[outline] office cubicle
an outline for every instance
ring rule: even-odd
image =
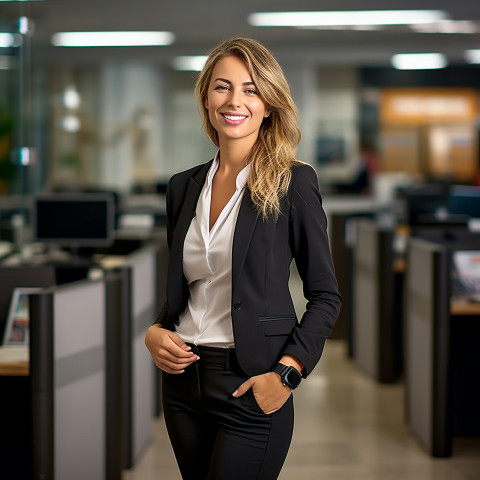
[[[412,239],[408,248],[405,285],[405,316],[406,421],[410,429],[432,456],[445,457],[452,455],[453,436],[480,436],[480,421],[478,417],[478,406],[480,402],[480,387],[477,382],[480,372],[478,353],[478,340],[480,333],[480,304],[451,302],[452,253],[459,250],[480,250],[480,234],[464,234],[456,236],[449,234],[436,235],[435,242],[422,239]]]
[[[148,351],[145,346],[145,331],[153,322],[157,313],[157,249],[153,246],[147,246],[128,256],[128,263],[132,269],[132,322],[130,327],[131,357],[131,384],[132,402],[131,406],[132,434],[131,459],[133,465],[151,440],[153,432],[153,423],[156,395],[155,366]]]
[[[107,479],[106,448],[107,443],[106,400],[106,287],[104,281],[91,282],[87,281],[51,288],[30,296],[30,365],[32,408],[33,478],[82,479]]]
[[[393,245],[395,233],[392,227],[384,227],[370,219],[359,219],[355,221],[356,237],[353,249],[352,285],[353,297],[352,328],[353,357],[357,366],[370,376],[381,382],[393,382],[399,378],[402,368],[402,339],[401,308],[402,298],[401,285],[394,270],[394,262],[395,258]]]
[[[33,450],[29,455],[30,434],[19,440],[17,452],[23,451],[28,457],[34,456],[33,468],[46,478],[78,478],[94,478],[120,479],[122,469],[133,467],[151,439],[158,392],[154,365],[144,344],[145,329],[154,321],[158,308],[159,296],[157,278],[163,278],[164,255],[159,256],[157,245],[147,245],[126,255],[116,268],[99,268],[102,279],[97,281],[84,280],[44,289],[31,297],[31,376],[22,380],[22,395],[32,396],[32,423],[29,408],[21,422],[25,425],[24,432],[34,432]],[[0,268],[0,278],[11,279],[1,286],[10,290],[2,296],[6,302],[15,286],[48,286],[56,283],[58,265],[24,266]],[[9,397],[15,396],[16,391],[9,391]],[[16,405],[13,397],[9,405]],[[28,474],[17,478],[31,478]]]

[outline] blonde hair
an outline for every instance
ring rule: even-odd
[[[218,148],[219,144],[217,132],[209,121],[208,111],[205,104],[213,70],[219,60],[228,56],[237,56],[245,61],[253,81],[270,114],[262,123],[257,140],[253,146],[247,159],[251,166],[247,183],[251,194],[251,199],[264,220],[270,217],[277,219],[280,211],[280,202],[287,192],[291,178],[292,166],[298,162],[294,155],[301,136],[297,121],[297,110],[290,93],[290,89],[280,66],[268,49],[258,42],[248,38],[235,37],[222,42],[211,51],[205,64],[196,81],[195,92],[205,131]]]

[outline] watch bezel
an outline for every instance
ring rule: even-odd
[[[288,367],[283,376],[283,380],[286,385],[291,389],[295,389],[300,385],[302,378],[300,373],[293,367]]]
[[[301,382],[302,378],[301,374],[294,367],[285,365],[281,363],[278,363],[273,370],[273,371],[279,375],[283,384],[292,390],[298,387]]]

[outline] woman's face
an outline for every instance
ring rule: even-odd
[[[243,140],[253,146],[264,118],[268,116],[269,112],[256,87],[251,77],[246,64],[242,59],[236,56],[227,56],[218,61],[213,69],[205,104],[212,125],[218,133],[220,144],[225,141],[236,140]]]

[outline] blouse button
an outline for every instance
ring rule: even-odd
[[[235,301],[233,305],[235,310],[239,310],[241,309],[243,305],[242,302],[238,301]]]

